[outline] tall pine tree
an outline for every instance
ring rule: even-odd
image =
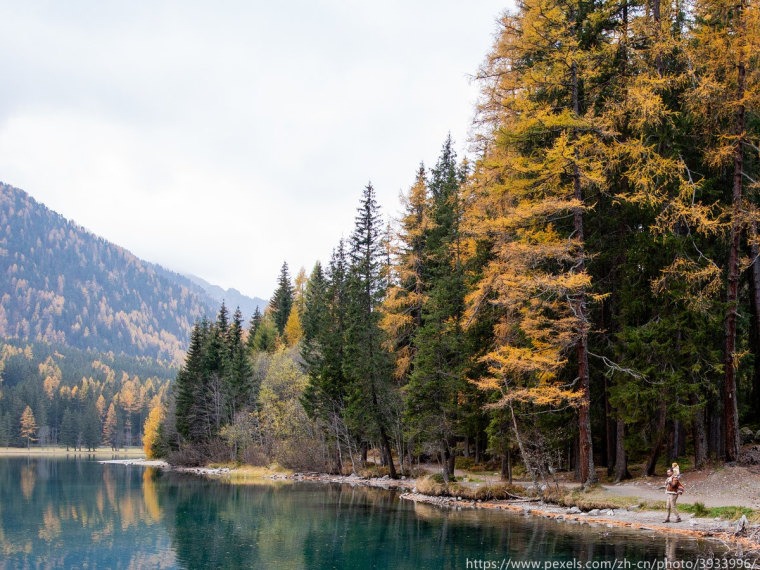
[[[355,227],[350,239],[348,255],[350,262],[347,279],[347,300],[344,372],[348,386],[347,422],[369,442],[374,441],[379,444],[384,462],[388,466],[392,479],[397,477],[393,460],[389,430],[393,407],[397,405],[397,397],[392,388],[392,363],[388,354],[383,348],[383,332],[379,325],[380,314],[379,309],[385,292],[382,265],[384,253],[381,232],[382,224],[373,186],[369,183],[364,191],[355,221]]]

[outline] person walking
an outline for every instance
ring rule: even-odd
[[[667,516],[663,523],[670,523],[671,510],[675,518],[675,522],[681,522],[681,519],[677,509],[677,501],[679,496],[683,493],[685,489],[683,485],[680,481],[679,475],[674,473],[673,469],[668,469],[667,471],[668,477],[666,481],[665,488],[667,499]]]

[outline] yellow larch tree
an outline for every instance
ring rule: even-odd
[[[747,241],[757,249],[757,229],[760,213],[747,191],[760,189],[759,170],[757,166],[758,142],[757,120],[760,112],[760,8],[756,0],[695,0],[693,8],[694,18],[692,41],[689,46],[693,86],[688,97],[689,109],[700,131],[699,143],[709,175],[725,189],[723,205],[728,237],[727,258],[723,264],[726,283],[724,327],[724,375],[722,384],[723,425],[726,461],[738,460],[740,444],[737,393],[737,330],[740,274],[753,264],[752,279],[757,275],[757,260],[743,259],[742,248]],[[760,287],[755,283],[752,293],[758,296]]]
[[[62,372],[50,355],[45,361],[38,366],[40,375],[43,379],[43,389],[49,400],[52,399],[60,384],[62,377]]]
[[[151,409],[144,424],[143,433],[143,448],[148,459],[154,459],[155,444],[158,440],[159,430],[164,418],[164,409],[162,403],[156,402]]]
[[[21,438],[27,440],[27,446],[30,447],[32,441],[37,441],[35,436],[37,431],[36,419],[29,405],[27,405],[22,413],[20,424],[20,432]]]
[[[386,333],[385,347],[395,356],[395,376],[403,385],[408,378],[415,352],[415,348],[412,341],[415,333],[420,328],[422,309],[426,298],[423,271],[424,264],[425,233],[431,227],[428,215],[429,201],[424,165],[420,165],[414,183],[406,194],[401,197],[404,213],[399,221],[398,228],[390,242],[391,254],[394,259],[391,268],[390,284],[381,308],[382,312],[381,326]]]
[[[301,314],[298,308],[298,304],[294,302],[294,305],[287,320],[283,334],[286,344],[291,347],[297,345],[303,336],[303,330],[301,322]]]
[[[511,409],[516,401],[547,407],[570,403],[578,408],[580,481],[585,485],[596,481],[590,423],[590,382],[588,362],[590,279],[586,266],[584,215],[591,206],[590,195],[604,185],[604,136],[593,112],[598,58],[588,34],[593,34],[588,6],[561,0],[529,0],[519,3],[517,14],[504,14],[496,43],[479,74],[483,95],[479,111],[483,152],[470,183],[466,220],[473,239],[470,251],[487,246],[491,252],[468,299],[469,311],[466,320],[473,321],[484,306],[496,307],[498,316],[491,350],[481,358],[489,372],[477,381],[482,388],[501,392],[497,405]],[[538,473],[541,465],[531,463],[528,451],[521,450],[530,470]],[[577,371],[569,377],[562,376],[571,360]]]

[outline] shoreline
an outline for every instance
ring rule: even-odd
[[[719,541],[740,556],[754,555],[760,557],[760,525],[747,526],[746,534],[736,534],[737,522],[694,517],[685,513],[679,523],[662,523],[663,514],[659,511],[654,511],[619,509],[595,509],[585,513],[576,507],[564,507],[541,501],[502,500],[486,501],[463,500],[456,497],[438,497],[411,492],[401,494],[400,499],[438,506],[442,508],[499,510],[513,513],[517,515],[546,518],[561,522],[613,528],[626,528],[639,531],[650,531],[662,534],[674,534],[687,537]]]
[[[566,523],[654,532],[660,534],[674,534],[686,537],[719,541],[738,556],[760,556],[760,525],[747,523],[742,532],[736,532],[741,521],[730,521],[719,518],[700,518],[685,512],[681,514],[681,522],[664,523],[662,519],[666,515],[661,511],[636,508],[594,509],[585,512],[576,507],[565,507],[535,499],[525,500],[508,499],[504,500],[474,500],[448,496],[434,496],[417,492],[416,479],[365,478],[355,475],[346,476],[317,473],[281,473],[266,469],[258,470],[256,474],[242,479],[235,479],[236,470],[225,467],[185,467],[173,466],[162,460],[114,459],[101,461],[105,463],[156,467],[172,471],[217,479],[230,479],[231,484],[253,484],[273,481],[336,483],[398,491],[400,500],[431,505],[444,509],[481,509],[507,512],[522,516],[540,517]]]
[[[47,446],[43,447],[20,448],[12,447],[0,447],[0,457],[7,456],[49,457],[54,456],[58,457],[69,456],[92,456],[103,457],[107,456],[124,458],[131,457],[136,459],[145,457],[145,453],[142,447],[134,446],[115,451],[108,447],[98,447],[94,451],[67,449],[57,446]]]

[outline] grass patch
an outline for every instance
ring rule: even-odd
[[[708,518],[715,518],[719,517],[723,519],[732,521],[740,518],[744,515],[752,522],[756,522],[760,521],[760,513],[748,507],[729,506],[719,507],[706,507],[702,502],[694,502],[696,503],[679,505],[679,510],[690,513],[697,517]]]
[[[526,497],[531,496],[529,491],[520,486],[503,483],[488,485],[469,486],[453,480],[446,485],[440,472],[417,480],[417,491],[425,495],[459,497],[465,500],[480,500],[484,501],[513,499],[517,497]]]
[[[681,504],[681,510],[692,514],[697,517],[706,517],[710,516],[710,511],[705,506],[702,502],[696,502],[692,504]]]
[[[231,469],[231,476],[239,478],[257,478],[270,477],[273,475],[291,475],[293,471],[280,467],[279,465],[267,466],[269,467],[260,466],[242,465]]]

